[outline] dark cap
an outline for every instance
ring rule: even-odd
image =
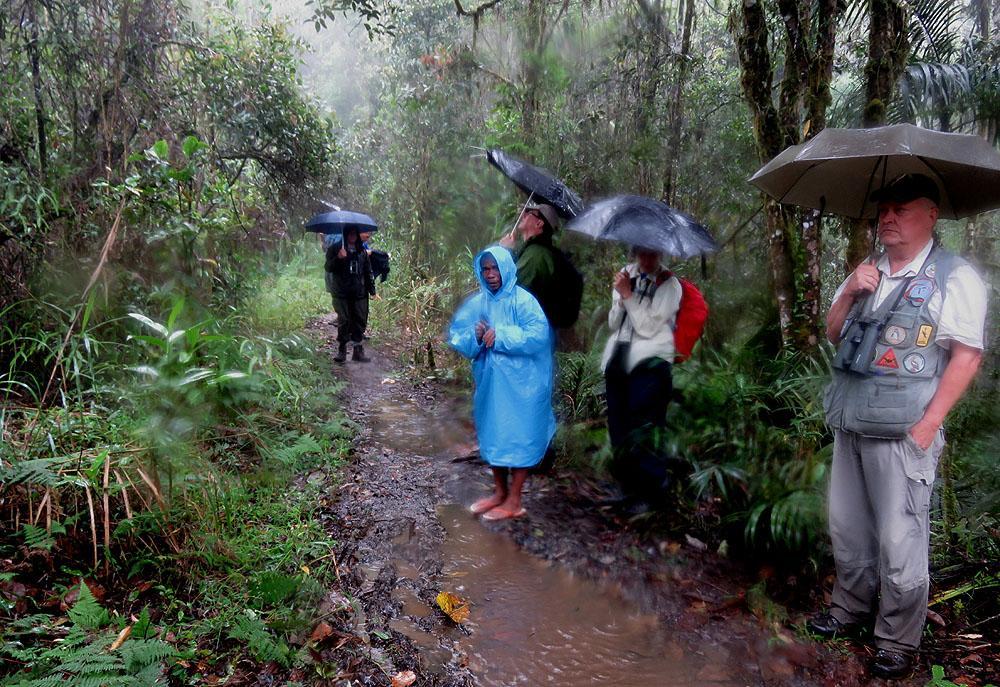
[[[940,192],[936,183],[928,176],[921,174],[905,174],[898,177],[880,189],[873,192],[870,197],[873,202],[884,202],[907,203],[919,198],[927,198],[938,206],[940,199]]]

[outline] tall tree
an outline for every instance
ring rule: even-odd
[[[675,177],[683,125],[683,96],[689,70],[691,41],[695,11],[694,0],[686,0],[684,5],[683,22],[680,51],[677,57],[678,66],[669,113],[669,135],[663,173],[664,173],[662,197],[665,202],[673,204],[676,196]]]
[[[866,128],[882,126],[886,123],[887,113],[899,80],[904,73],[909,52],[909,43],[907,31],[907,16],[904,6],[894,0],[869,0],[868,35],[868,46],[867,59],[864,70],[865,103],[862,115],[862,125]],[[848,243],[845,262],[845,271],[849,273],[860,263],[871,255],[874,241],[874,222],[867,220],[858,220],[848,223]]]
[[[831,101],[830,88],[837,23],[843,7],[835,0],[816,0],[802,3],[789,0],[779,0],[774,4],[751,0],[743,0],[731,20],[731,28],[736,36],[743,93],[752,113],[755,139],[761,161],[766,162],[786,148],[814,135],[825,126],[827,110]],[[803,351],[815,350],[820,340],[821,227],[816,212],[803,213],[767,199],[765,203],[765,224],[771,273],[784,346]],[[779,73],[774,56],[783,56],[778,87],[773,88]],[[780,32],[772,32],[771,25],[781,26]]]

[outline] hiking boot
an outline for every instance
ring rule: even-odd
[[[858,626],[855,624],[845,624],[829,613],[819,613],[808,619],[806,623],[806,628],[811,632],[825,638],[832,638],[838,636],[842,636],[851,632]]]
[[[371,359],[364,354],[363,347],[361,344],[355,344],[353,348],[353,353],[352,360],[358,362],[370,362]]]
[[[889,649],[878,649],[870,667],[871,676],[887,679],[899,679],[908,676],[912,670],[915,656],[906,652]]]
[[[338,353],[334,356],[333,361],[337,363],[345,363],[347,356],[347,342],[339,342],[338,347]]]

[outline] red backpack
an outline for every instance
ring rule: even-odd
[[[703,333],[705,324],[709,314],[708,304],[699,289],[688,279],[681,277],[677,277],[682,289],[682,295],[676,317],[676,322],[674,330],[675,363],[682,363],[690,357],[694,346]],[[674,275],[668,271],[667,278]]]

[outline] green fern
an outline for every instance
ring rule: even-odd
[[[66,529],[62,524],[53,521],[51,531],[26,523],[22,526],[22,532],[27,548],[32,549],[42,549],[50,552],[56,542],[53,535],[66,534]]]
[[[277,447],[265,449],[268,456],[273,459],[278,461],[287,466],[295,465],[301,458],[322,453],[324,449],[320,443],[309,433],[301,434],[290,444],[286,443],[296,434],[292,433],[283,437],[282,441],[284,445]]]
[[[144,672],[148,672],[155,667],[158,674],[163,662],[176,654],[173,647],[160,640],[129,640],[123,644],[119,651],[127,671],[133,675],[138,675]]]
[[[56,487],[68,481],[52,468],[61,465],[63,459],[46,458],[18,461],[8,466],[0,465],[0,484],[4,484],[6,489],[20,483],[48,487]]]
[[[297,576],[290,576],[268,571],[264,571],[255,574],[250,585],[250,595],[261,602],[265,606],[275,606],[294,596],[298,592],[302,582]]]
[[[252,656],[258,660],[265,662],[275,661],[286,667],[289,663],[291,651],[284,641],[274,638],[266,626],[256,615],[248,611],[247,614],[238,616],[227,633],[230,638],[246,643]]]
[[[86,630],[99,629],[107,625],[111,621],[108,612],[98,602],[85,582],[81,581],[79,599],[68,612],[69,617],[76,626]]]
[[[105,632],[92,640],[82,628],[75,627],[70,630],[65,639],[54,647],[32,653],[31,668],[0,683],[6,687],[64,687],[69,684],[78,687],[154,687],[160,683],[164,672],[164,662],[176,655],[174,648],[159,640],[127,640],[117,651],[109,652],[109,647],[115,638],[115,632]]]

